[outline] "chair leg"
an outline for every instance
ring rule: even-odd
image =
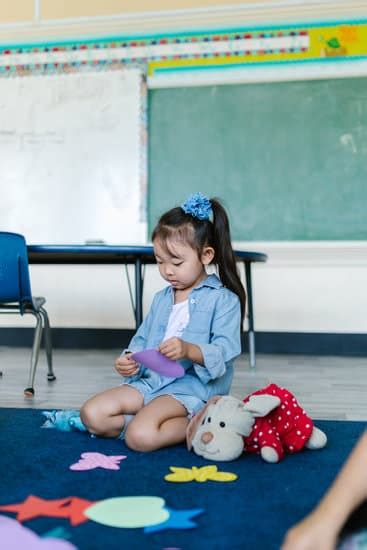
[[[48,367],[48,372],[47,377],[48,381],[52,381],[56,380],[56,376],[54,374],[52,360],[52,346],[51,329],[47,312],[42,306],[39,310],[43,317],[44,337],[46,354]]]
[[[34,338],[31,359],[31,363],[29,375],[28,387],[23,391],[26,397],[34,397],[34,382],[39,353],[41,341],[42,331],[42,315],[38,312],[32,311],[28,311],[35,316],[37,321]]]

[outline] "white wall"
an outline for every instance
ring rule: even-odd
[[[366,290],[367,272],[367,243],[343,242],[268,243],[235,243],[235,248],[239,249],[260,251],[268,254],[268,262],[263,264],[253,264],[253,285],[255,328],[260,331],[355,333],[367,333],[367,294]],[[134,328],[134,323],[124,266],[40,266],[31,265],[31,274],[34,294],[46,295],[49,315],[53,326],[58,327],[119,328]],[[154,293],[165,285],[158,273],[156,266],[147,266],[145,279],[144,308],[147,312]],[[0,315],[0,326],[28,326],[33,324],[33,320]],[[129,267],[132,284],[134,280],[133,268]]]
[[[255,307],[255,325],[258,330],[267,331],[352,333],[367,333],[367,294],[366,290],[367,270],[367,243],[345,242],[308,242],[306,243],[258,243],[258,249],[267,253],[269,257],[267,264],[259,264],[254,267],[253,280]]]

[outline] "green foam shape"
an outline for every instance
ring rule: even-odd
[[[164,508],[165,500],[159,497],[149,496],[137,496],[133,497],[114,497],[100,501],[84,510],[84,514],[90,519],[98,523],[112,527],[127,528],[135,528],[156,525],[166,521],[169,517],[169,512]]]

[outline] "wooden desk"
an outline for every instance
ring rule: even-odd
[[[29,263],[38,264],[122,264],[135,266],[135,298],[133,306],[135,318],[136,328],[141,324],[143,317],[142,297],[143,293],[143,266],[147,264],[156,264],[152,246],[92,245],[27,245]],[[251,269],[251,263],[256,262],[265,262],[267,258],[266,254],[257,252],[239,251],[235,250],[236,261],[243,262],[245,271],[247,294],[247,311],[249,327],[248,333],[249,337],[249,349],[250,364],[253,368],[256,364],[255,345],[255,337]]]

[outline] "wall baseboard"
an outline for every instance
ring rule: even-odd
[[[367,334],[332,333],[270,332],[256,332],[256,349],[257,353],[278,354],[326,355],[335,356],[367,356]],[[248,348],[246,334],[244,337],[244,348],[246,353]]]
[[[282,332],[264,332],[258,331],[256,335],[256,352],[267,354],[292,354],[315,355],[353,356],[367,356],[367,334],[354,334]],[[134,333],[133,329],[120,329],[54,328],[52,332],[53,347],[68,349],[122,349],[127,346]],[[32,347],[34,330],[30,328],[7,328],[0,328],[0,346],[21,347]],[[243,349],[246,354],[248,349],[247,335],[244,333],[243,344]]]
[[[135,331],[126,329],[110,329],[78,328],[52,328],[52,344],[54,349],[60,348],[67,349],[122,349],[126,347]],[[0,346],[21,347],[32,347],[34,333],[34,329],[30,328],[0,328]]]

